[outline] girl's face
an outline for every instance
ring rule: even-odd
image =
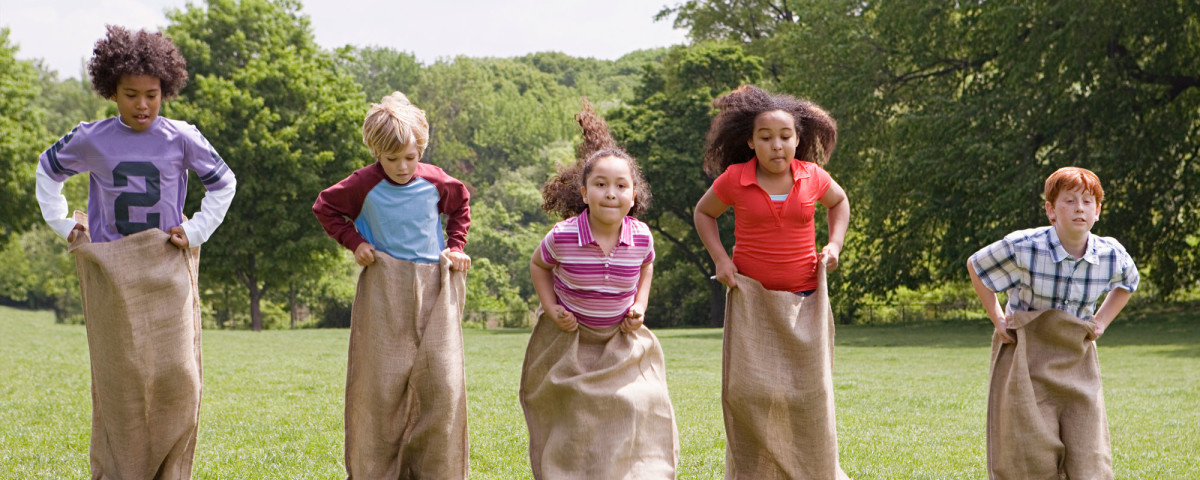
[[[620,224],[633,206],[636,195],[634,188],[633,176],[628,162],[621,158],[609,156],[596,159],[582,189],[581,193],[588,208],[590,221],[610,226]]]
[[[398,184],[403,185],[409,183],[412,179],[417,169],[420,158],[420,153],[415,141],[410,141],[408,145],[397,151],[383,154],[378,158],[385,172],[392,181]]]
[[[123,75],[118,82],[116,94],[113,100],[116,102],[121,121],[126,125],[139,132],[148,129],[157,118],[161,104],[161,81],[157,77],[145,75]]]
[[[792,115],[781,110],[773,110],[761,113],[755,118],[753,134],[748,143],[755,152],[758,161],[758,165],[768,173],[778,175],[790,172],[790,162],[794,158],[799,140],[795,128],[795,120]]]

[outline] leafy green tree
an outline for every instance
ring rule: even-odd
[[[386,47],[362,47],[346,46],[338,50],[339,64],[356,79],[363,89],[366,101],[375,102],[395,91],[410,93],[420,80],[422,66],[413,54],[399,51]]]
[[[300,3],[287,0],[210,0],[206,8],[192,6],[167,13],[171,24],[167,29],[187,60],[192,80],[178,101],[171,103],[167,114],[196,124],[239,177],[238,194],[219,232],[205,245],[205,282],[240,285],[248,293],[252,330],[262,329],[261,300],[272,292],[291,299],[339,246],[327,238],[310,211],[318,193],[370,160],[361,142],[360,124],[366,107],[359,87],[350,75],[338,68],[334,56],[315,45],[307,17],[299,14]],[[188,196],[193,209],[201,197],[198,191]]]
[[[42,92],[39,74],[33,62],[16,58],[18,47],[9,42],[9,29],[4,27],[0,29],[0,244],[5,243],[11,235],[24,231],[40,220],[34,196],[34,175],[38,154],[50,145],[53,137],[46,130],[44,124],[45,113],[35,102]]]

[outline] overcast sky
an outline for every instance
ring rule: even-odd
[[[327,49],[350,44],[360,46],[385,46],[412,53],[426,65],[440,58],[462,55],[511,57],[539,51],[558,51],[574,56],[614,59],[634,50],[684,43],[685,32],[673,29],[669,21],[654,21],[653,16],[666,5],[676,5],[684,0],[303,0],[303,13],[309,16],[316,41]],[[165,9],[184,7],[188,0],[0,0],[0,27],[10,28],[10,42],[19,45],[18,59],[41,58],[62,77],[78,77],[81,63],[90,56],[93,43],[104,34],[104,24],[116,24],[131,28],[157,29],[166,25]],[[203,5],[203,0],[193,0],[194,4]]]

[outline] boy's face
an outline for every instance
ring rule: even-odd
[[[401,185],[406,184],[411,181],[416,171],[420,158],[420,153],[415,142],[409,142],[409,144],[398,151],[388,153],[381,155],[378,159],[389,178],[394,182]]]
[[[116,102],[121,121],[136,131],[144,131],[152,125],[158,115],[161,104],[161,82],[157,77],[145,75],[123,75],[117,85],[117,91],[114,100]]]
[[[1051,224],[1057,227],[1061,235],[1066,234],[1078,236],[1087,234],[1100,216],[1101,205],[1096,201],[1095,196],[1080,189],[1061,191],[1054,202],[1045,201],[1045,209]]]

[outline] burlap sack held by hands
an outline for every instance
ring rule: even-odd
[[[737,275],[737,287],[728,290],[725,317],[722,374],[722,399],[727,440],[725,478],[743,480],[793,479],[830,480],[848,478],[839,466],[832,375],[834,329],[824,266],[818,268],[818,289],[806,298],[789,292],[766,290],[759,282],[742,275]]]
[[[1016,339],[1015,343],[1003,344],[997,335],[993,335],[987,426],[988,477],[995,480],[1088,479],[1113,479],[1111,448],[1092,322],[1086,322],[1060,310],[1014,312],[1009,326]]]
[[[461,319],[465,295],[465,273],[452,270],[444,251],[439,264],[418,264],[394,258],[376,250],[374,264],[361,270],[351,317],[345,415],[345,457],[348,479],[466,479],[468,464],[467,408]]]
[[[644,327],[627,334],[620,332],[618,326],[596,329],[580,324],[575,332],[564,332],[548,317],[542,316],[532,332],[522,370],[520,397],[530,434],[530,459],[534,478],[540,480],[602,479],[611,480],[675,479],[679,455],[678,436],[666,381],[663,351],[656,337]]]
[[[200,310],[197,284],[199,247],[181,250],[169,242],[169,234],[154,228],[110,242],[92,244],[87,233],[78,234],[68,249],[76,258],[82,296],[91,365],[93,410],[90,459],[92,479],[174,480],[191,478],[198,426],[202,382],[201,375]],[[86,217],[76,213],[76,221],[86,226]]]

